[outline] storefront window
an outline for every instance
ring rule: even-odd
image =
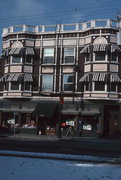
[[[73,48],[64,48],[64,63],[74,63],[75,49]]]
[[[25,63],[28,64],[32,64],[33,60],[34,59],[30,56],[27,56],[25,59]]]
[[[54,62],[54,48],[45,48],[44,51],[43,59],[43,63],[48,64],[53,64]]]
[[[53,75],[43,75],[42,78],[42,91],[50,92],[53,91]]]

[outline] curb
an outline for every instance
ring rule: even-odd
[[[110,158],[101,157],[101,158],[97,156],[93,157],[95,156],[80,156],[76,155],[65,154],[64,155],[62,154],[43,153],[32,153],[28,152],[24,153],[25,152],[9,151],[0,151],[0,156],[11,157],[18,157],[25,158],[42,159],[53,160],[70,161],[76,162],[89,163],[96,163],[103,164],[107,163],[105,164],[121,165],[121,158],[116,158],[108,159]],[[89,158],[87,160],[87,157]],[[85,157],[86,157],[86,160],[85,158]]]

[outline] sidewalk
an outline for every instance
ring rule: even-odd
[[[70,136],[66,137],[68,136],[63,136],[60,138],[59,138],[55,135],[39,135],[25,134],[21,134],[9,135],[9,136],[5,134],[1,135],[0,134],[0,138],[4,138],[11,139],[21,140],[22,138],[22,140],[35,141],[71,141],[75,142],[73,141],[79,142],[77,141],[81,142],[79,141],[84,142],[96,142],[94,143],[98,142],[98,143],[100,142],[106,144],[104,143],[108,144],[106,143],[111,144],[121,144],[121,138],[106,138],[90,137],[82,137]]]

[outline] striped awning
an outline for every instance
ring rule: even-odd
[[[102,73],[96,72],[97,73],[93,73],[92,81],[105,81],[106,73]]]
[[[11,48],[10,53],[9,51],[9,55],[13,55],[16,49],[17,48]]]
[[[121,51],[120,47],[119,46],[115,44],[111,44],[111,52],[120,51]]]
[[[24,74],[24,82],[33,82],[32,74]]]
[[[9,55],[20,55],[22,48],[11,48],[10,53],[9,51]]]
[[[16,48],[14,52],[15,55],[19,55],[21,51],[21,48]]]
[[[110,82],[121,82],[121,80],[117,73],[111,73],[110,76]]]
[[[107,45],[108,44],[93,44],[93,51],[106,51]]]
[[[34,49],[30,47],[27,47],[25,50],[25,55],[34,55]]]
[[[16,73],[13,78],[12,81],[18,81],[21,75],[21,73]]]
[[[15,73],[12,73],[8,76],[7,81],[8,82],[12,81],[13,77],[14,79]]]
[[[90,45],[86,45],[80,52],[81,53],[90,53]]]
[[[7,74],[4,75],[4,76],[0,78],[0,82],[6,82],[7,78]]]
[[[81,78],[79,81],[81,82],[88,81],[89,81],[89,74],[91,73],[85,73]]]
[[[6,50],[2,50],[1,56],[4,57],[4,56],[8,56],[8,49],[4,49]]]

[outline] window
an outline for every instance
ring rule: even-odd
[[[97,91],[105,91],[105,83],[103,82],[96,82],[94,83],[95,85],[94,90]]]
[[[105,52],[96,52],[95,55],[95,61],[105,61]]]
[[[25,59],[25,63],[30,64],[32,64],[33,60],[34,59],[30,56],[27,56]]]
[[[54,48],[49,48],[47,49],[48,48],[44,49],[43,63],[48,64],[53,64],[54,62]]]
[[[74,58],[75,54],[74,50],[76,49],[72,48],[64,48],[64,63],[74,63]]]
[[[19,90],[19,84],[20,86],[19,82],[11,82],[11,86],[10,90]]]
[[[110,91],[113,92],[117,92],[117,85],[115,83],[111,83],[111,87]]]
[[[112,53],[112,57],[111,60],[113,61],[117,61],[117,54],[116,53]]]
[[[87,81],[85,84],[85,91],[89,91],[89,83]]]
[[[42,91],[51,92],[53,91],[53,75],[42,75]]]
[[[11,63],[22,63],[22,57],[19,57],[11,56]]]
[[[73,91],[74,89],[74,85],[73,84],[74,82],[73,75],[70,75],[66,74],[68,75],[63,75],[63,90],[66,91]]]
[[[26,82],[24,86],[24,90],[29,91],[31,91],[31,84],[27,82]]]
[[[88,53],[89,54],[85,54],[85,62],[91,61],[90,60],[90,54]]]

